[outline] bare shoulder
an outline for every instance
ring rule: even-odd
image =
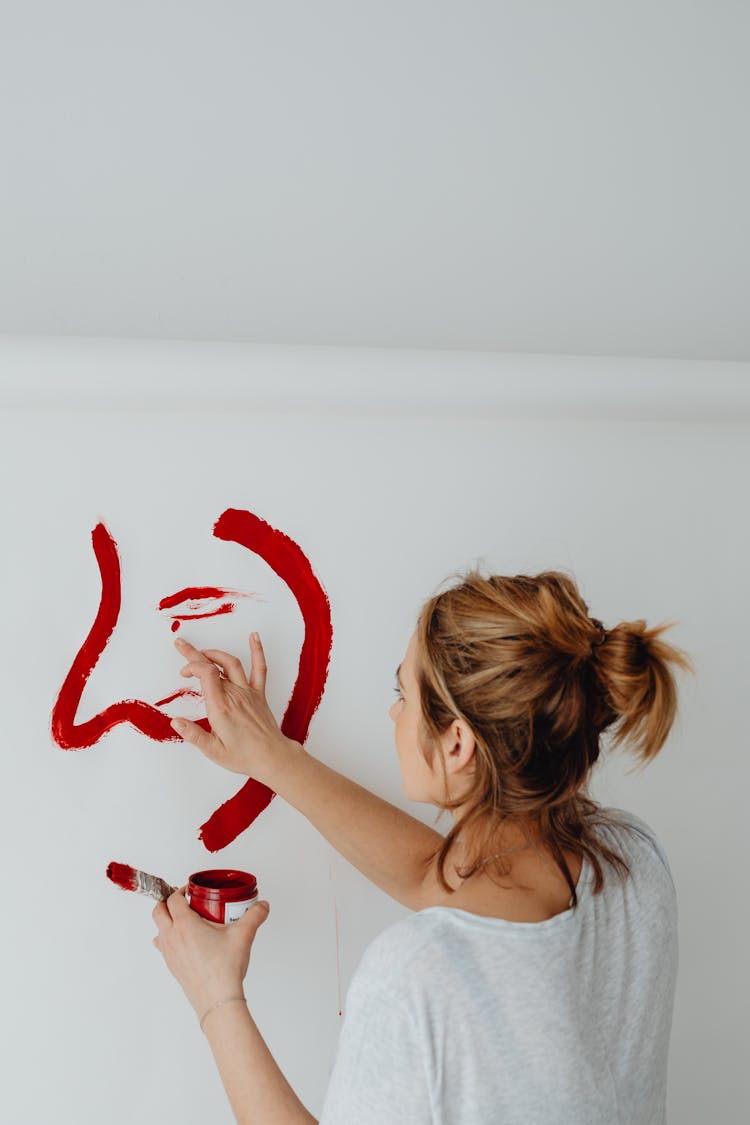
[[[568,909],[570,904],[571,892],[562,872],[547,857],[533,856],[516,863],[505,879],[476,876],[462,883],[457,877],[446,874],[448,883],[454,888],[453,893],[447,893],[438,881],[436,869],[431,870],[423,886],[417,910],[435,906],[446,906],[485,916],[520,922],[533,922],[544,921]],[[578,882],[582,864],[582,856],[566,851],[565,856],[574,883]]]

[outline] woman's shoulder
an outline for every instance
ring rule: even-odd
[[[595,819],[595,826],[612,830],[621,843],[631,842],[638,846],[645,843],[650,851],[656,854],[671,877],[671,871],[665,845],[653,827],[642,818],[631,811],[611,806],[600,806]]]
[[[356,971],[357,979],[389,989],[402,990],[414,977],[419,967],[431,963],[430,953],[440,948],[443,923],[440,917],[427,912],[416,911],[388,926],[373,938],[364,951]]]
[[[394,956],[398,956],[399,961],[407,961],[413,957],[418,957],[434,939],[437,921],[422,911],[415,911],[382,930],[370,943],[366,951],[367,956],[374,964],[385,961],[390,961]]]

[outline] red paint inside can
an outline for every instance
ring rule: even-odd
[[[228,923],[235,921],[258,899],[257,881],[254,874],[234,869],[212,869],[193,873],[188,880],[186,898],[192,909],[205,918],[215,922]]]

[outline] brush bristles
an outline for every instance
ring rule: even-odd
[[[158,900],[164,900],[170,896],[176,888],[173,887],[160,877],[149,874],[131,866],[112,862],[107,867],[107,875],[109,879],[124,889],[145,894]]]
[[[165,900],[172,894],[175,889],[164,880],[157,876],[151,875],[136,869],[136,874],[138,885],[136,889],[138,892],[146,894],[156,899]]]

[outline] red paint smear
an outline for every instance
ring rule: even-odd
[[[137,880],[136,869],[129,865],[112,862],[108,865],[106,872],[107,877],[117,885],[126,890],[135,891],[137,884]]]
[[[205,587],[188,587],[164,598],[158,604],[158,610],[169,608],[190,601],[196,602],[221,598],[231,596],[236,598],[255,597],[254,593],[207,586]],[[169,615],[174,619],[171,629],[175,632],[179,627],[178,621],[198,619],[233,612],[235,607],[234,603],[230,602],[215,609],[204,613],[176,614]]]
[[[200,692],[190,689],[180,689],[169,696],[156,701],[154,705],[158,707],[162,706],[178,698],[189,696],[192,696],[202,700],[202,696]]]
[[[227,589],[212,587],[188,587],[164,598],[158,604],[158,610],[170,608],[185,601],[197,601],[227,597],[252,597],[254,594]]]
[[[330,603],[306,556],[293,540],[249,511],[229,508],[214,523],[214,537],[236,543],[259,555],[289,587],[302,613],[305,631],[295,684],[280,727],[287,737],[304,744],[312,718],[320,703],[327,678],[332,642]],[[116,543],[101,521],[92,531],[92,543],[102,579],[100,606],[90,631],[82,645],[61,688],[51,716],[51,734],[62,749],[78,749],[91,746],[116,724],[127,722],[153,740],[163,742],[181,740],[170,723],[170,717],[144,701],[130,699],[117,702],[83,723],[76,723],[76,714],[88,678],[99,660],[116,625],[121,605],[120,566]],[[227,846],[258,817],[275,795],[273,790],[251,777],[235,795],[220,806],[201,827],[199,837],[209,851],[215,852]],[[204,730],[211,730],[207,717],[196,721]]]
[[[205,618],[233,612],[235,606],[232,603],[221,606],[215,610],[198,614],[179,615],[179,614],[172,615],[174,619],[178,621],[183,620],[193,620],[201,618]]]

